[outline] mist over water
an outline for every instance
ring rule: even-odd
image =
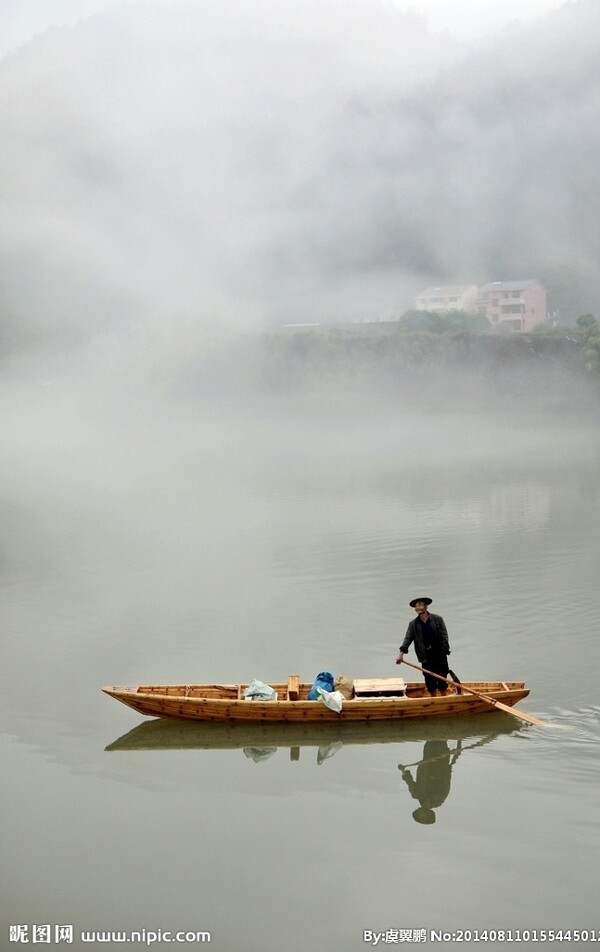
[[[71,372],[44,382],[11,383],[3,387],[1,445],[4,591],[12,635],[6,647],[24,677],[31,677],[41,659],[86,666],[86,692],[99,681],[157,679],[157,665],[165,679],[179,680],[193,658],[198,680],[248,677],[248,668],[265,664],[271,678],[284,676],[280,668],[357,664],[373,674],[388,666],[410,590],[432,587],[460,620],[463,650],[476,677],[479,662],[476,633],[493,604],[493,630],[509,625],[515,639],[531,597],[552,631],[568,600],[584,598],[581,610],[591,612],[587,597],[597,565],[594,540],[598,500],[596,476],[600,451],[597,426],[585,414],[477,410],[449,404],[438,409],[334,390],[270,400],[207,401],[135,382]],[[485,642],[502,667],[508,658],[502,637]],[[515,678],[528,651],[527,642],[512,645]],[[359,639],[347,658],[349,634]]]

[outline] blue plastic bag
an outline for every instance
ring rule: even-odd
[[[308,693],[308,700],[317,700],[321,697],[318,692],[318,688],[328,692],[334,691],[334,676],[329,672],[325,671],[319,673],[316,677]]]

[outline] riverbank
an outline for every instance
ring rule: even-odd
[[[464,333],[446,334],[401,333],[397,324],[359,325],[347,328],[327,328],[288,329],[263,335],[255,342],[257,370],[265,388],[276,395],[341,391],[348,393],[380,395],[418,405],[465,404],[476,409],[503,406],[557,410],[581,407],[600,398],[600,380],[588,360],[585,349],[574,333],[558,336],[531,334],[501,336]]]

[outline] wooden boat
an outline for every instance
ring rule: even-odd
[[[353,698],[344,701],[342,711],[338,714],[320,701],[308,701],[311,683],[299,683],[299,676],[293,675],[286,682],[270,684],[277,691],[277,698],[271,701],[246,699],[244,693],[249,684],[216,684],[115,686],[101,688],[104,692],[144,715],[212,721],[244,722],[248,724],[285,722],[307,723],[385,720],[477,714],[496,710],[493,699],[511,707],[530,693],[522,681],[488,681],[464,682],[461,686],[450,688],[445,695],[430,696],[422,683],[405,683],[402,678],[368,679],[354,680]],[[468,693],[468,688],[476,691],[490,700]]]

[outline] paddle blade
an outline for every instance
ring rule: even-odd
[[[498,708],[528,723],[540,726],[546,726],[547,722],[529,714],[523,712],[503,703],[491,698],[488,699]]]

